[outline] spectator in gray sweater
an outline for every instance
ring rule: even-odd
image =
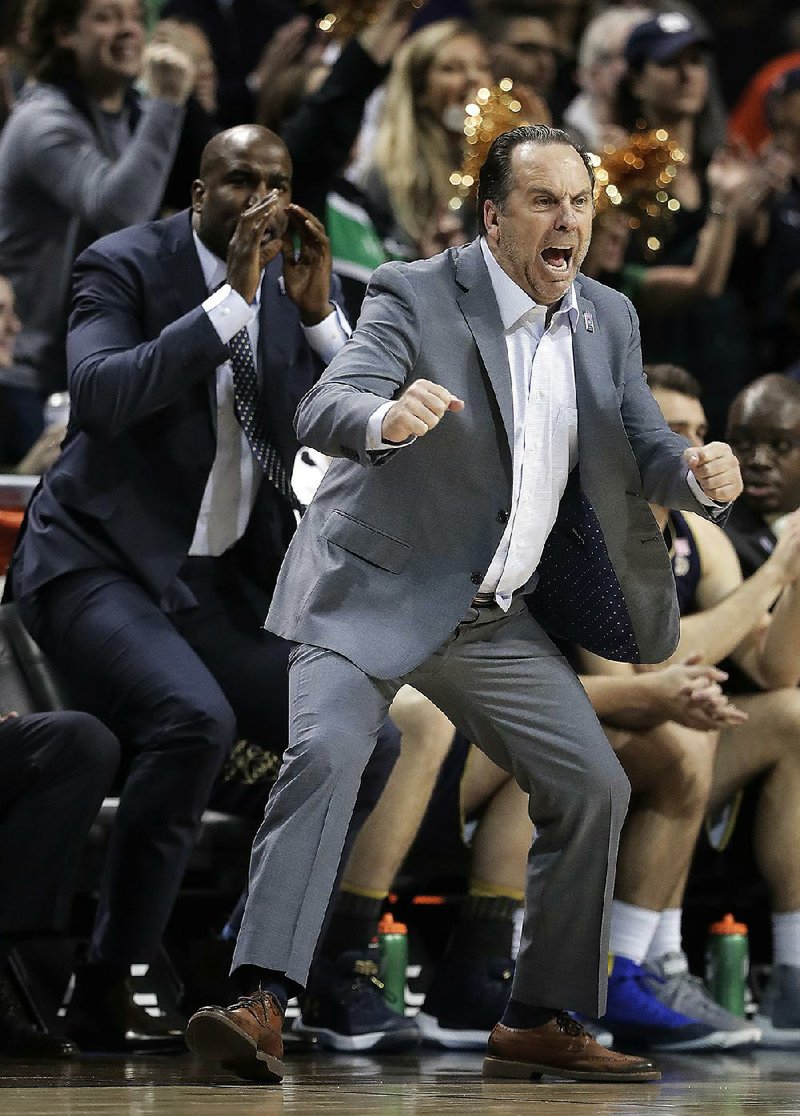
[[[13,282],[21,325],[13,366],[0,374],[0,406],[13,412],[29,446],[41,431],[43,397],[65,387],[64,342],[72,262],[81,250],[101,235],[156,216],[178,143],[186,101],[194,79],[191,60],[167,43],[145,49],[144,11],[140,0],[34,0],[30,29],[30,81],[0,134],[0,270]],[[131,85],[143,71],[150,96],[141,100]]]

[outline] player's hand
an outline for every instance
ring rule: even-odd
[[[680,722],[690,727],[710,731],[716,730],[745,723],[748,719],[748,714],[733,703],[720,689],[703,697],[695,697],[691,705],[687,710],[687,716]]]
[[[718,668],[701,662],[701,656],[696,654],[684,661],[646,673],[652,709],[662,720],[671,720],[690,728],[702,731],[711,731],[727,725],[738,724],[747,719],[747,715],[732,704],[722,690],[722,684],[729,676]]]
[[[464,410],[464,402],[440,385],[425,379],[420,379],[413,382],[403,393],[397,401],[386,413],[383,419],[381,433],[382,439],[387,442],[401,443],[412,437],[422,437],[436,426],[448,411],[458,412]]]
[[[701,447],[689,448],[684,453],[684,460],[706,496],[719,503],[728,503],[736,499],[742,492],[743,486],[738,460],[728,444],[720,442],[713,442]]]
[[[800,577],[800,509],[787,516],[773,552],[768,559],[768,563],[776,568],[784,584],[794,584]]]
[[[662,719],[682,721],[685,710],[695,702],[702,701],[719,691],[721,683],[727,679],[727,675],[717,668],[700,662],[700,655],[693,655],[684,662],[656,668],[644,673],[651,710]]]

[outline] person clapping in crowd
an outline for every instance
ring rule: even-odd
[[[29,26],[29,82],[0,136],[0,271],[12,281],[23,326],[18,339],[14,363],[1,381],[8,386],[3,405],[14,410],[18,424],[25,427],[29,446],[42,430],[42,397],[67,385],[64,345],[71,268],[77,253],[99,236],[156,215],[175,154],[187,99],[194,80],[191,61],[172,46],[158,45],[145,54],[144,12],[139,0],[35,0]],[[151,97],[141,100],[132,84],[144,72]]]

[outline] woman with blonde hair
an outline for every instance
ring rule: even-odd
[[[469,24],[454,20],[432,23],[409,38],[396,55],[392,65],[374,147],[362,185],[376,211],[383,216],[381,234],[395,243],[396,254],[412,258],[430,255],[452,243],[460,243],[474,230],[464,228],[447,207],[453,192],[449,177],[461,164],[463,153],[463,126],[465,105],[478,89],[493,82],[485,44]]]

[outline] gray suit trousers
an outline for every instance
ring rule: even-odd
[[[393,695],[407,682],[432,699],[493,761],[512,774],[529,797],[536,834],[528,861],[525,918],[512,995],[522,1002],[601,1015],[605,1009],[609,917],[619,836],[631,790],[577,676],[519,599],[506,614],[496,606],[470,610],[451,637],[422,664],[403,678],[387,681],[372,679],[336,652],[303,645],[294,651],[290,669],[290,743],[253,847],[248,899],[233,961],[285,972],[292,980],[304,985],[330,896],[361,777]]]

